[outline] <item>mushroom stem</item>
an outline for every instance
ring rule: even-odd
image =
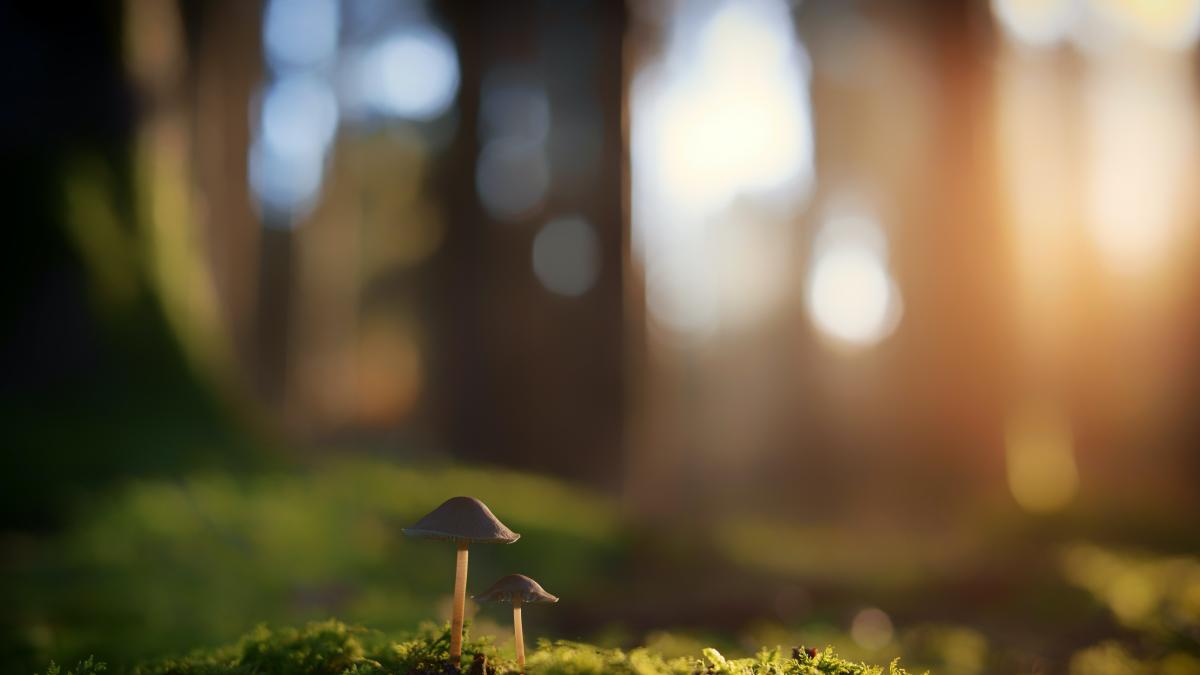
[[[519,667],[523,669],[525,665],[525,648],[523,635],[522,616],[522,602],[520,598],[513,599],[513,613],[514,633],[517,661]]]
[[[450,661],[456,665],[461,659],[462,631],[464,619],[466,586],[468,570],[468,542],[458,542],[457,559],[450,641]]]

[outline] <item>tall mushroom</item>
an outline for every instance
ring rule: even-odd
[[[468,566],[468,545],[474,543],[513,543],[521,537],[497,519],[487,506],[476,498],[460,496],[449,499],[425,516],[412,527],[403,529],[404,534],[412,537],[453,541],[457,547],[457,559],[450,641],[450,661],[457,665],[461,656],[462,635]]]
[[[560,599],[548,593],[535,580],[520,574],[512,574],[501,579],[485,592],[473,597],[480,602],[511,602],[513,607],[514,638],[518,665],[523,669],[525,664],[525,655],[522,620],[522,604],[533,604],[556,603]]]

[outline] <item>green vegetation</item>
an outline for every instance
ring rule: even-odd
[[[89,656],[88,658],[80,662],[74,667],[65,670],[57,664],[52,661],[47,670],[45,675],[98,675],[107,670],[107,665],[102,662],[97,662],[94,657]]]
[[[49,539],[5,539],[7,555],[0,558],[0,587],[8,601],[0,622],[0,662],[28,673],[53,656],[75,659],[97,652],[125,661],[227,642],[258,624],[296,625],[334,615],[387,631],[398,632],[446,611],[442,604],[451,585],[454,550],[407,540],[399,532],[449,494],[475,494],[487,500],[525,539],[520,548],[496,546],[471,562],[478,579],[498,577],[516,568],[526,569],[570,597],[583,598],[589,588],[607,577],[623,544],[614,507],[604,499],[556,481],[508,471],[448,466],[404,467],[364,459],[326,464],[321,471],[269,474],[238,478],[208,473],[181,480],[137,480],[74,516],[70,529]]]
[[[1096,602],[1106,608],[1119,625],[1138,636],[1132,646],[1112,639],[1077,652],[1070,660],[1070,675],[1191,675],[1200,672],[1200,559],[1189,556],[1156,556],[1140,552],[1114,551],[1087,544],[1076,544],[1065,548],[1062,557],[1063,574],[1068,580],[1091,593]]]
[[[268,672],[274,675],[375,675],[428,674],[444,672],[449,652],[449,629],[424,628],[416,637],[396,642],[381,634],[331,620],[309,624],[301,630],[257,628],[234,645],[195,652],[183,658],[166,659],[133,667],[133,675],[248,675]],[[694,656],[667,658],[642,647],[628,652],[617,649],[603,649],[580,643],[542,641],[529,658],[526,673],[553,675],[686,675],[698,674],[765,675],[908,675],[895,661],[886,668],[841,660],[828,648],[824,652],[797,650],[785,656],[779,648],[763,650],[755,658],[727,659],[716,649],[706,648]],[[464,643],[463,672],[518,673],[515,662],[503,659],[488,639],[473,640],[468,637]],[[67,675],[94,675],[105,668],[89,659]],[[61,671],[52,664],[46,675],[58,675]]]
[[[1092,594],[1096,600],[1107,608],[1121,625],[1164,643],[1182,643],[1190,639],[1196,647],[1200,646],[1200,559],[1189,556],[1158,556],[1139,553],[1114,551],[1087,544],[1067,546],[1062,555],[1063,574],[1068,580]]]
[[[471,557],[471,592],[515,569],[528,573],[564,599],[554,611],[526,610],[531,637],[582,639],[599,647],[554,642],[528,654],[531,672],[594,672],[583,668],[637,668],[652,673],[699,662],[708,646],[727,656],[750,657],[760,645],[784,645],[783,663],[794,645],[827,645],[848,661],[884,664],[899,656],[910,670],[966,675],[1043,671],[1084,674],[1119,672],[1181,674],[1200,671],[1200,561],[1184,541],[1166,556],[1109,542],[1063,545],[1051,532],[1039,539],[1015,528],[1005,534],[1006,547],[979,545],[1000,539],[995,534],[951,541],[869,535],[849,528],[763,520],[757,516],[730,514],[711,527],[666,535],[628,523],[614,501],[563,482],[516,472],[445,464],[398,464],[359,457],[326,462],[308,469],[234,476],[208,471],[177,480],[141,478],[89,497],[60,532],[0,535],[0,589],[6,608],[0,615],[0,671],[29,674],[55,660],[78,665],[59,672],[85,675],[97,670],[81,660],[92,653],[123,666],[199,648],[211,660],[257,625],[298,626],[333,616],[381,631],[350,631],[366,656],[384,664],[376,652],[424,620],[449,618],[453,549],[411,541],[399,533],[447,495],[476,494],[523,537],[517,546],[490,546]],[[471,617],[477,634],[495,635],[495,665],[515,657],[509,613],[486,605]],[[868,607],[886,614],[890,627],[855,621]]]

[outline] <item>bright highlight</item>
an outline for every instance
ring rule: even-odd
[[[380,114],[419,121],[427,121],[439,117],[452,106],[460,84],[459,63],[454,45],[444,33],[430,25],[413,24],[396,32],[359,57],[354,68],[353,84],[354,94],[364,99],[368,106]]]
[[[897,327],[900,311],[899,294],[887,270],[883,235],[876,225],[865,219],[833,220],[824,230],[818,240],[808,285],[807,298],[808,310],[817,328],[824,334],[845,345],[856,347],[870,346],[886,338]]]
[[[752,204],[774,207],[770,213],[785,214],[805,202],[813,183],[813,134],[808,87],[808,58],[795,36],[789,6],[777,0],[749,0],[716,4],[681,3],[670,18],[669,41],[662,60],[641,69],[630,88],[633,246],[645,269],[647,305],[654,326],[665,328],[676,337],[701,338],[712,335],[719,325],[743,325],[766,316],[792,280],[757,271],[781,266],[761,256],[787,246],[786,231],[773,229],[762,212],[746,218]],[[734,243],[737,254],[722,246]]]
[[[1081,4],[1075,0],[992,0],[991,5],[993,13],[1008,34],[1020,42],[1033,46],[1050,46],[1065,38],[1078,19]]]

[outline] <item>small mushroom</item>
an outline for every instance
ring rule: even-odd
[[[475,498],[460,496],[449,499],[425,516],[412,527],[403,529],[405,535],[420,538],[453,541],[457,547],[457,559],[450,641],[450,661],[456,665],[461,657],[462,635],[468,566],[468,545],[474,543],[513,543],[521,537],[499,521],[485,504]]]
[[[501,579],[480,595],[472,596],[479,602],[511,602],[513,606],[514,635],[518,665],[523,669],[525,664],[525,655],[522,620],[522,604],[542,604],[557,603],[559,598],[548,593],[535,580],[520,574],[512,574]]]

